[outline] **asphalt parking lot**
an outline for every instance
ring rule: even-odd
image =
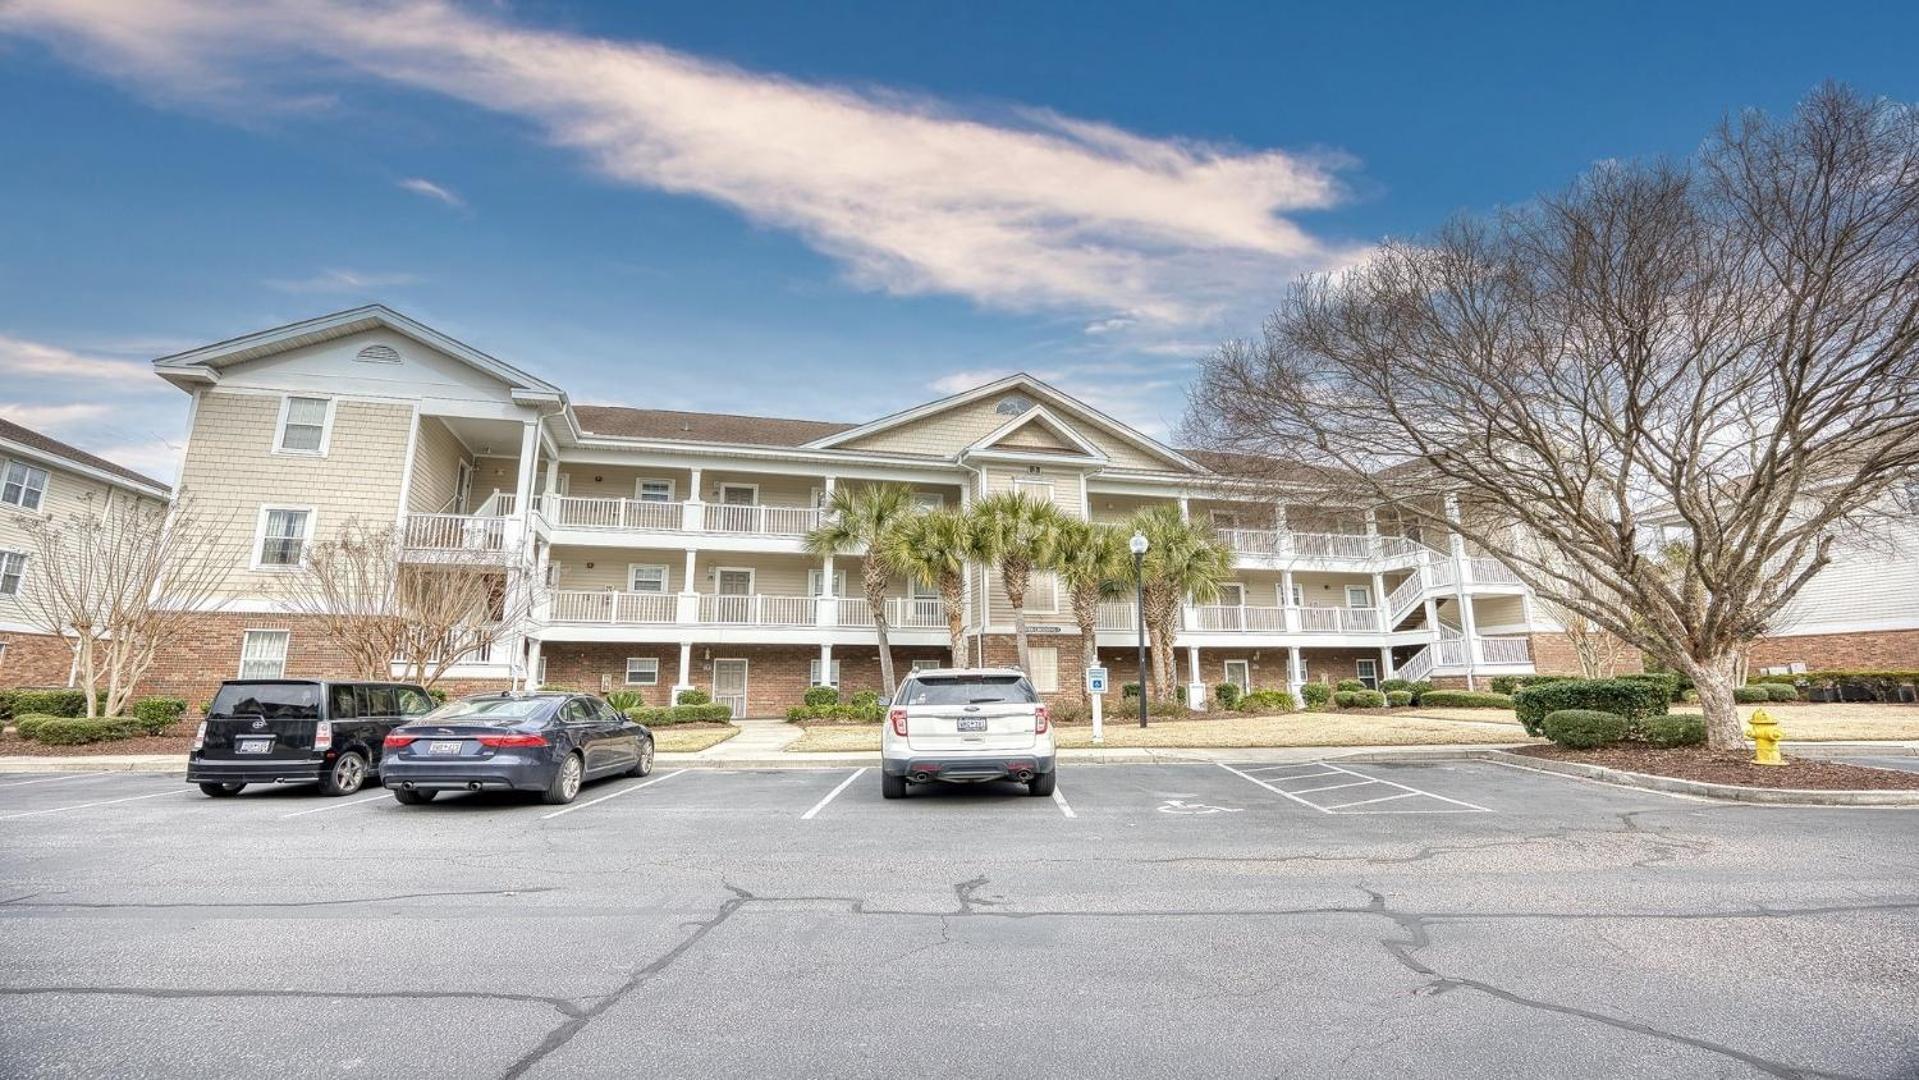
[[[255,789],[215,802],[172,777],[0,775],[0,1072],[6,1076],[783,1077],[973,1076],[1010,1071],[1070,1077],[1919,1076],[1919,812],[1734,806],[1643,792],[1485,763],[1068,767],[1050,800],[1008,785],[916,790],[905,802],[883,802],[872,770],[684,771],[590,785],[568,808],[484,793],[403,808],[379,791],[331,801],[298,789]]]

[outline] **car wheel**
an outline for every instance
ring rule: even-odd
[[[1055,792],[1057,772],[1048,772],[1035,776],[1028,784],[1028,794],[1034,796],[1050,796]]]
[[[653,770],[655,758],[655,745],[651,738],[643,740],[640,744],[639,758],[634,767],[629,771],[628,775],[634,777],[643,777],[649,775]]]
[[[881,787],[883,798],[888,799],[897,799],[905,797],[907,790],[907,782],[904,776],[895,776],[881,772]]]
[[[229,783],[203,782],[198,785],[203,794],[217,798],[237,795],[246,785],[245,783],[233,782]]]
[[[321,793],[330,796],[341,796],[354,794],[363,786],[367,777],[367,764],[365,758],[355,751],[349,751],[341,754],[323,776],[320,785]]]
[[[420,790],[401,788],[393,788],[393,795],[397,802],[403,805],[419,805],[433,801],[439,792],[435,790]]]
[[[542,795],[544,803],[558,805],[571,803],[578,795],[583,779],[583,762],[578,754],[569,754],[559,765],[551,782]]]

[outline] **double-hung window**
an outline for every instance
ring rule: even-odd
[[[243,679],[274,679],[283,677],[290,633],[286,630],[247,630],[244,634],[239,677]]]
[[[1028,655],[1034,689],[1042,693],[1053,693],[1059,691],[1058,658],[1058,647],[1029,647]]]
[[[287,397],[285,402],[277,445],[279,451],[289,453],[324,454],[330,405],[327,398],[307,397]]]
[[[651,479],[643,478],[636,481],[636,500],[643,502],[656,502],[663,503],[673,501],[674,491],[674,482],[669,479]]]
[[[262,537],[258,554],[258,564],[263,567],[284,567],[297,566],[301,561],[310,525],[311,511],[303,509],[269,509],[263,513]]]
[[[20,593],[25,571],[27,556],[23,553],[15,551],[0,551],[0,596],[16,596]]]
[[[656,657],[627,657],[624,676],[626,685],[636,685],[650,686],[658,684],[660,660]]]
[[[809,661],[809,685],[814,686],[826,685],[837,688],[840,684],[841,662],[836,659],[831,661],[828,676],[828,681],[822,682],[821,671],[821,662],[817,657]]]
[[[637,593],[661,594],[667,592],[667,568],[663,565],[634,564],[629,566],[629,591]]]
[[[34,512],[39,509],[43,501],[48,481],[48,471],[13,460],[5,465],[4,480],[0,480],[0,502]]]

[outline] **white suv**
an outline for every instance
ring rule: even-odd
[[[1056,747],[1048,710],[1025,675],[1017,669],[921,669],[902,682],[891,701],[882,734],[882,795],[888,799],[904,797],[909,783],[968,782],[1009,779],[1027,784],[1030,795],[1051,796],[1056,784]]]

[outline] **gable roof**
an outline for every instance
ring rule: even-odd
[[[826,449],[892,429],[919,419],[1009,390],[1020,389],[1043,399],[1060,412],[1079,418],[1136,447],[1177,467],[1204,472],[1204,468],[1175,450],[1100,412],[1029,374],[1017,373],[972,389],[919,405],[815,440],[807,445],[812,448]]]
[[[167,497],[169,485],[10,421],[0,418],[0,443],[12,443],[90,472],[108,474],[110,478],[146,489],[161,498]],[[6,447],[0,445],[0,455],[6,454]]]
[[[848,424],[823,421],[670,410],[641,409],[615,406],[575,405],[571,408],[582,432],[588,435],[712,443],[797,448],[852,427]]]
[[[154,371],[171,381],[217,382],[219,369],[290,349],[328,341],[370,329],[383,328],[399,333],[498,379],[518,393],[564,401],[566,396],[559,388],[380,304],[371,304],[245,335],[153,360]]]
[[[962,459],[974,456],[1001,454],[1030,454],[1035,453],[1066,456],[1082,456],[1104,463],[1108,457],[1072,428],[1058,420],[1044,404],[1035,404],[963,450],[960,455]],[[1029,427],[1039,427],[1052,434],[1066,445],[1058,447],[1020,444],[1008,441]]]

